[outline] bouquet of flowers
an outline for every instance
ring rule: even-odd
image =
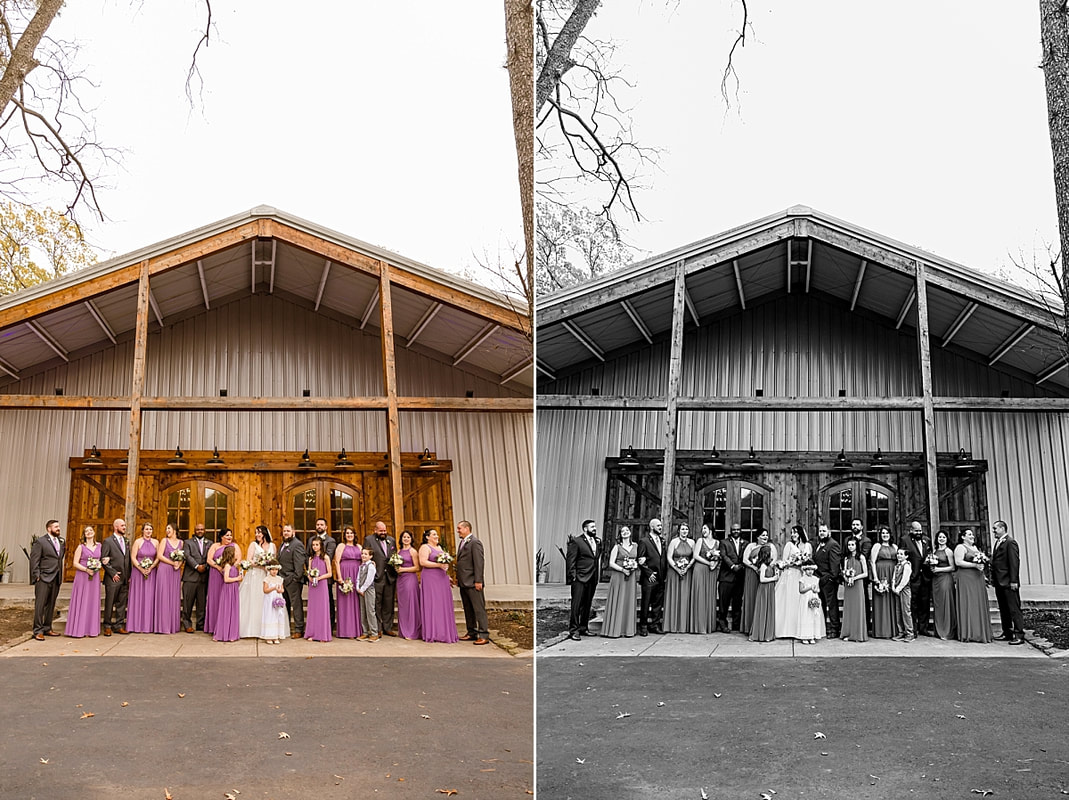
[[[90,573],[94,573],[102,568],[102,563],[100,559],[91,557],[87,559],[86,566]]]
[[[938,557],[933,553],[925,557],[924,563],[930,566],[936,566],[938,563]]]
[[[251,568],[252,564],[248,559],[243,559],[240,563],[240,567],[243,571],[247,571]]]
[[[809,598],[808,603],[808,607],[811,609],[818,609],[822,606],[820,598],[814,595]]]
[[[387,560],[387,564],[396,568],[403,566],[403,562],[401,557],[399,553],[395,552],[389,556]]]
[[[804,555],[799,551],[794,551],[785,563],[786,568],[800,568],[805,559]]]
[[[256,566],[265,568],[271,564],[276,562],[275,556],[269,551],[261,549],[253,560],[253,564]]]
[[[349,594],[353,592],[354,586],[353,582],[351,578],[347,578],[339,584],[338,588],[340,592],[344,594]]]
[[[674,562],[675,567],[679,572],[687,568],[690,562],[689,558],[683,557],[677,557]]]
[[[170,555],[170,559],[177,564],[183,563],[186,559],[186,555],[184,549],[177,549],[172,551]]]
[[[634,558],[627,557],[629,558],[624,558],[621,565],[625,571],[629,573],[633,572],[638,566],[637,560]]]
[[[856,574],[855,570],[851,568],[843,569],[843,576],[846,582],[846,586],[852,586],[855,580]]]
[[[148,557],[144,557],[137,562],[139,567],[143,570],[146,570],[150,568],[154,562],[154,559]]]
[[[438,555],[435,560],[438,563],[445,564],[449,564],[453,563],[454,559],[452,555],[445,551],[441,551]]]
[[[310,568],[306,570],[306,575],[310,581],[313,586],[317,585],[318,578],[320,574],[319,570],[316,568]]]
[[[285,607],[285,599],[280,596],[276,596],[272,601],[272,608],[276,609],[280,609]]]
[[[887,580],[883,579],[878,581],[874,588],[877,592],[882,593],[886,593],[889,589],[889,584]]]
[[[977,551],[971,559],[974,563],[982,565],[990,564],[990,560],[983,552]]]
[[[713,570],[719,568],[721,561],[721,556],[719,550],[713,550],[708,553],[707,557],[710,563],[710,569]]]

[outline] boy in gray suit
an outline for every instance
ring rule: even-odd
[[[381,638],[376,609],[376,588],[375,584],[376,568],[372,558],[372,551],[368,548],[362,548],[361,557],[362,562],[358,574],[356,589],[361,598],[360,604],[363,633],[358,639],[374,642]]]

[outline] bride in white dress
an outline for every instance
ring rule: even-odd
[[[784,547],[782,558],[785,565],[781,572],[775,591],[775,630],[776,638],[801,638],[799,634],[802,609],[802,605],[809,598],[799,594],[799,583],[802,577],[802,571],[797,563],[793,566],[785,566],[795,558],[803,561],[812,560],[812,547],[808,542],[804,529],[799,525],[794,525],[790,531],[789,540]]]
[[[241,638],[259,638],[262,630],[262,616],[264,600],[263,583],[267,575],[265,568],[254,565],[264,552],[276,555],[276,548],[271,539],[271,534],[266,526],[261,525],[256,528],[253,542],[249,545],[245,558],[252,565],[246,572],[241,584],[239,598],[239,634]]]

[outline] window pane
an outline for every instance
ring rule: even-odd
[[[167,523],[175,527],[180,539],[187,539],[190,532],[191,489],[183,488],[169,494],[167,501]]]
[[[206,531],[214,541],[218,533],[228,527],[228,499],[225,493],[210,488],[205,488],[205,525]]]
[[[726,487],[721,487],[705,494],[703,513],[703,524],[710,526],[717,538],[724,538],[727,531],[726,521],[727,513],[727,502],[728,492]]]
[[[833,536],[841,545],[844,540],[846,533],[850,532],[850,524],[853,517],[853,494],[852,489],[844,489],[829,495],[829,507],[827,524]]]
[[[292,523],[296,535],[307,545],[308,534],[315,531],[315,521],[317,514],[316,505],[317,493],[315,488],[310,488],[293,494],[293,506]]]
[[[740,489],[740,521],[743,538],[753,542],[759,531],[765,526],[764,519],[764,494],[743,485]]]
[[[330,523],[331,529],[336,535],[340,534],[344,526],[354,526],[354,514],[353,510],[354,496],[338,489],[332,489],[330,497]]]
[[[869,488],[865,492],[866,506],[866,530],[874,532],[881,524],[890,527],[890,498],[888,494],[875,489]]]

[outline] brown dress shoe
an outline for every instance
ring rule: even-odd
[[[485,638],[478,638],[472,643],[475,645],[486,645],[490,643],[490,640]]]
[[[384,635],[393,637],[397,637],[398,636],[397,632],[396,632],[392,630],[386,630],[388,631],[384,631]]]
[[[460,642],[461,641],[471,641],[475,639],[477,637],[475,637],[470,634],[466,634],[464,635],[459,637]]]
[[[191,634],[195,632],[195,630],[193,627],[189,627],[185,629],[185,632]]]
[[[48,636],[53,637],[57,637],[61,635],[61,634],[55,631],[51,630],[45,632],[45,635]]]
[[[103,632],[104,637],[105,636],[111,636],[112,634],[112,630],[110,627],[106,627]]]
[[[298,632],[293,632],[291,635],[291,639],[298,639],[303,638],[303,634],[302,634]]]
[[[45,639],[44,635],[41,633],[36,633],[33,638],[38,641],[44,641]]]
[[[123,635],[127,635],[128,633],[127,629],[123,628],[119,628],[117,632]]]

